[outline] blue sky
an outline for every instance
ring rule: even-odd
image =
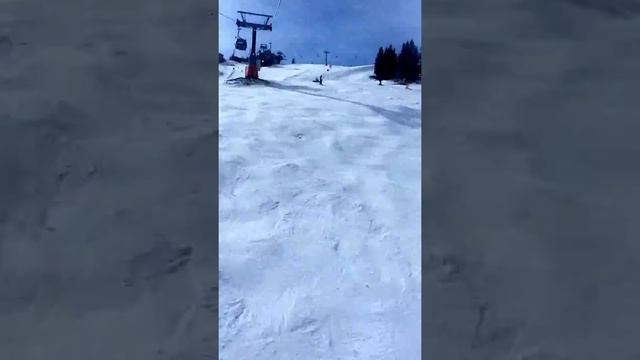
[[[329,57],[334,64],[349,65],[372,64],[378,48],[390,44],[399,49],[403,41],[413,39],[419,47],[421,24],[421,0],[394,1],[390,0],[282,0],[279,10],[273,22],[273,32],[259,31],[257,44],[272,42],[272,50],[285,52],[288,61],[295,56],[297,63],[324,62],[323,49],[330,51]],[[219,12],[236,19],[238,10],[274,15],[278,0],[219,0]],[[235,22],[219,15],[219,34],[220,50],[227,58],[232,55],[237,29]],[[240,35],[250,43],[251,35],[250,29],[243,29]],[[243,51],[236,55],[247,55]]]

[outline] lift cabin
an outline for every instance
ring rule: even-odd
[[[236,40],[235,49],[239,50],[244,51],[247,49],[247,43],[246,39],[240,38],[239,38]]]
[[[240,33],[241,29],[242,28],[238,27],[237,32],[235,44],[233,52],[230,58],[231,61],[234,61],[240,63],[244,63],[248,62],[248,58],[244,58],[242,57],[236,56],[236,50],[245,51],[246,51],[247,47],[247,42],[245,38],[240,37]]]
[[[238,11],[240,18],[236,20],[236,25],[240,28],[248,28],[252,30],[252,36],[251,51],[249,55],[249,64],[246,69],[245,78],[248,79],[259,79],[258,74],[259,69],[258,62],[258,58],[256,52],[256,34],[258,30],[268,31],[272,31],[272,26],[270,23],[273,17],[270,15],[248,12],[242,11]],[[246,17],[254,17],[262,21],[248,21]],[[236,41],[236,46],[239,44]]]

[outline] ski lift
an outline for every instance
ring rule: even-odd
[[[235,45],[235,49],[239,50],[244,51],[247,49],[247,43],[246,39],[240,38],[239,37],[236,41]]]

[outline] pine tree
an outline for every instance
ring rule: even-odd
[[[381,46],[378,50],[378,54],[376,55],[376,59],[374,64],[373,67],[373,72],[376,76],[377,78],[382,77],[382,72],[383,62],[382,57],[383,59],[384,53]]]
[[[397,62],[397,75],[400,80],[412,82],[416,81],[420,75],[420,52],[412,39],[410,41],[403,43]]]
[[[381,61],[381,79],[384,80],[388,80],[389,72],[389,48],[384,48],[383,53]]]
[[[414,45],[415,57],[415,70],[414,75],[416,80],[418,80],[420,78],[421,70],[421,52],[418,47]]]
[[[400,53],[398,57],[398,75],[399,79],[404,80],[408,79],[410,63],[409,45],[408,41],[402,44]]]
[[[396,52],[392,45],[389,46],[385,51],[383,55],[384,61],[384,79],[387,80],[395,79],[397,72],[397,57]]]
[[[391,67],[391,79],[395,79],[397,78],[398,64],[398,59],[396,51],[392,46],[391,48],[391,57],[390,62],[392,66]]]
[[[420,70],[419,69],[419,65],[420,57],[418,49],[413,40],[410,40],[408,47],[409,60],[408,67],[408,79],[415,82],[418,78]]]
[[[421,62],[422,54],[422,47],[419,48],[418,57],[419,55],[418,64],[418,78],[421,79],[421,72],[422,66]]]
[[[384,58],[383,60],[384,54],[383,49],[384,48],[380,47],[376,56],[374,66],[374,73],[376,77],[378,80],[382,80],[383,75],[384,71],[383,69],[384,65]]]

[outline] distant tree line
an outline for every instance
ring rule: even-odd
[[[284,53],[278,50],[275,54],[268,49],[260,49],[256,55],[259,61],[261,66],[268,67],[274,65],[279,64],[287,58]],[[248,57],[241,57],[234,55],[230,56],[230,60],[235,61],[241,63],[248,63],[249,61]],[[223,62],[224,57],[219,53],[219,61]]]
[[[393,80],[415,82],[421,78],[421,55],[419,50],[412,39],[410,41],[403,43],[399,55],[391,44],[385,49],[380,47],[375,59],[374,72],[374,78],[379,81],[386,80]]]
[[[267,67],[274,65],[279,64],[286,58],[284,54],[280,51],[273,53],[268,48],[263,50],[259,50],[258,55],[257,53],[258,58],[261,62],[261,66]]]

